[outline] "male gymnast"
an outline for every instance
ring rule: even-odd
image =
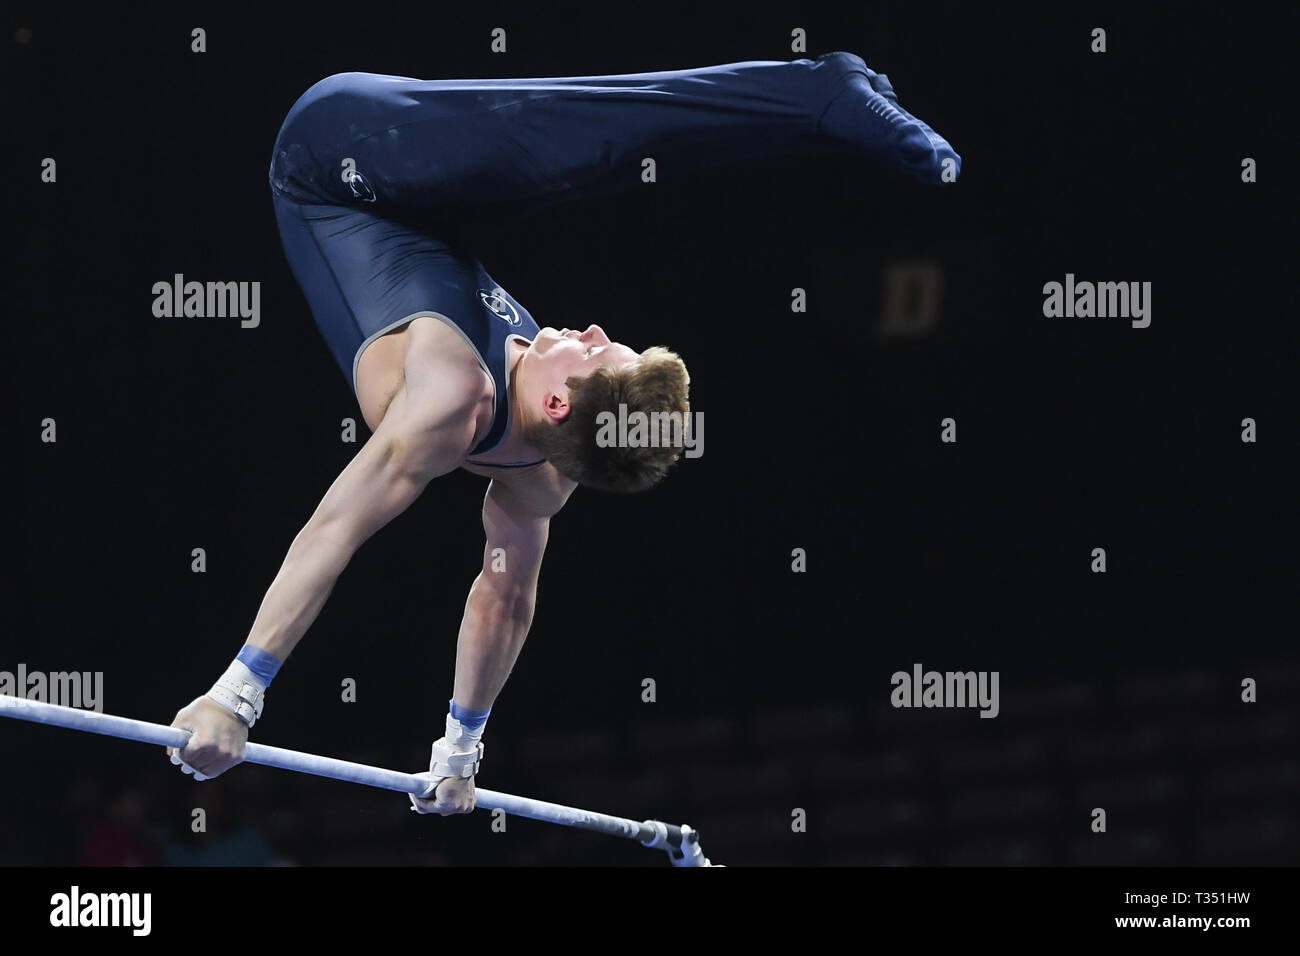
[[[597,438],[600,411],[689,413],[687,370],[679,357],[661,346],[637,352],[593,324],[584,330],[544,328],[464,249],[457,230],[478,215],[519,216],[559,201],[635,187],[646,156],[671,175],[771,155],[849,154],[889,162],[930,183],[953,180],[961,160],[945,140],[901,107],[889,81],[852,54],[836,52],[811,60],[742,62],[680,71],[589,77],[428,81],[361,73],[336,74],[312,86],[292,107],[275,142],[269,177],[283,248],[322,335],[351,386],[372,436],[338,476],[292,544],[260,607],[244,647],[210,691],[180,710],[172,724],[192,732],[184,749],[167,748],[171,761],[201,781],[239,764],[269,684],[321,610],[336,580],[362,543],[411,505],[430,481],[459,468],[490,479],[481,513],[486,536],[482,570],[471,586],[459,631],[452,696],[443,735],[432,747],[430,792],[410,797],[415,810],[445,815],[472,811],[485,722],[520,653],[531,622],[549,523],[579,484],[614,492],[639,492],[659,482],[682,451],[678,446],[606,447]]]

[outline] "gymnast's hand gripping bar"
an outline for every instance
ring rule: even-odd
[[[674,867],[716,867],[703,855],[697,832],[687,825],[677,826],[655,820],[637,821],[475,787],[476,808],[502,811],[517,816],[636,840],[646,846],[666,851]],[[7,717],[166,747],[184,748],[188,741],[188,731],[138,720],[8,696],[0,694],[0,717]],[[254,743],[247,743],[244,761],[250,763],[325,777],[405,793],[425,795],[432,781],[426,774],[410,774],[318,755]]]

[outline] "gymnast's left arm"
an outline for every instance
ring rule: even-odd
[[[458,637],[453,696],[447,718],[446,736],[435,744],[429,772],[436,778],[450,778],[439,782],[433,797],[411,799],[418,811],[443,814],[469,812],[474,808],[473,779],[482,751],[482,734],[489,712],[518,659],[533,619],[540,568],[548,537],[550,517],[560,509],[571,488],[556,497],[521,493],[494,479],[489,486],[482,511],[486,538],[482,566],[469,592]]]

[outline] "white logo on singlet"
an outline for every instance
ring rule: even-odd
[[[344,180],[349,186],[354,196],[366,202],[375,202],[377,197],[374,190],[366,178],[359,172],[355,170],[345,170]]]
[[[498,288],[489,292],[479,289],[478,294],[485,307],[496,316],[512,327],[518,327],[522,324],[522,320],[514,306],[504,297],[504,291]]]

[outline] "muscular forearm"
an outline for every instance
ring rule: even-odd
[[[471,588],[458,638],[453,698],[461,706],[474,709],[490,708],[503,687],[519,655],[531,624],[536,594],[531,587],[517,588],[497,580],[498,576],[481,572]]]
[[[337,579],[350,560],[351,550],[345,541],[309,525],[301,531],[292,544],[278,573],[264,597],[247,642],[274,655],[282,661],[286,659],[321,611]]]

